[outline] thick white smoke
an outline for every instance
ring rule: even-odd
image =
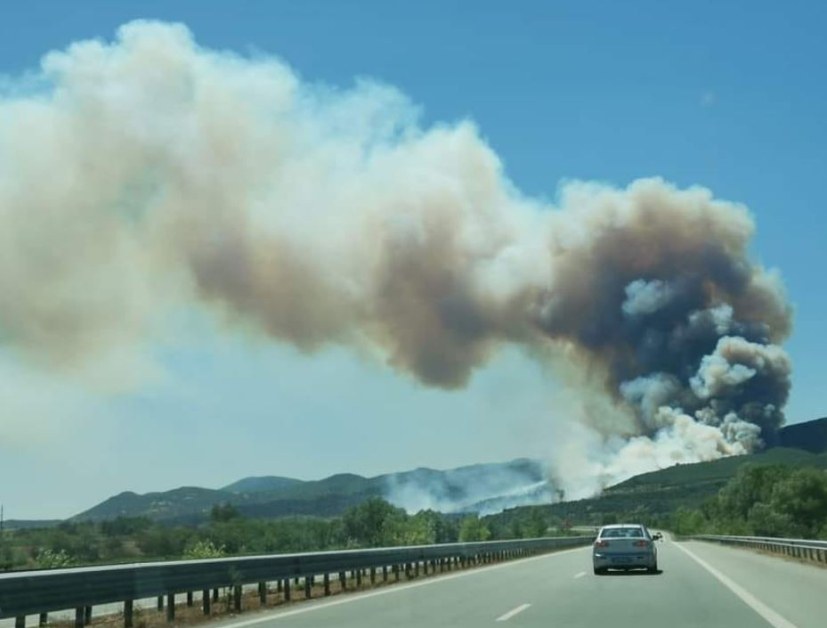
[[[36,89],[20,85],[0,100],[0,340],[7,349],[38,363],[70,373],[116,355],[154,335],[174,308],[199,304],[308,351],[332,342],[370,348],[396,369],[432,386],[459,387],[506,342],[561,357],[614,407],[610,417],[584,412],[583,423],[596,437],[584,459],[610,456],[591,476],[614,478],[681,460],[701,460],[750,450],[780,423],[789,385],[789,360],[777,345],[790,331],[790,313],[776,278],[746,257],[753,224],[744,207],[714,199],[706,189],[679,190],[658,179],[639,180],[623,190],[576,182],[564,187],[557,208],[522,197],[505,178],[500,161],[469,122],[420,128],[415,107],[395,89],[365,81],[345,91],[305,83],[276,59],[247,59],[198,47],[185,26],[136,21],[121,28],[114,42],[84,41],[45,56]],[[581,476],[582,465],[569,465],[559,478]]]

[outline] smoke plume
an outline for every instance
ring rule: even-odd
[[[777,277],[748,258],[754,226],[745,207],[716,199],[704,188],[679,189],[660,179],[639,179],[623,189],[593,183],[567,182],[553,207],[522,196],[506,178],[500,160],[469,121],[422,128],[416,107],[392,87],[364,81],[347,90],[305,83],[283,62],[270,58],[247,59],[198,47],[185,27],[152,22],[134,22],[121,27],[114,42],[84,41],[47,55],[36,78],[8,83],[0,104],[0,340],[7,349],[48,367],[71,371],[154,336],[167,313],[196,303],[219,313],[231,325],[239,322],[308,351],[333,343],[371,349],[396,370],[432,387],[459,388],[506,343],[515,343],[538,355],[553,355],[608,400],[609,415],[585,411],[579,419],[596,441],[604,461],[594,475],[618,479],[639,463],[648,467],[751,451],[783,421],[791,364],[779,344],[790,332],[791,314]]]

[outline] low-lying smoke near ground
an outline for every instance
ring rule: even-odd
[[[421,127],[415,106],[394,88],[364,80],[346,90],[307,83],[278,59],[241,57],[198,47],[184,26],[138,21],[121,28],[113,42],[85,41],[45,56],[39,73],[4,83],[0,111],[0,341],[7,350],[45,367],[71,373],[103,362],[110,371],[133,346],[159,335],[165,315],[194,304],[216,311],[230,325],[239,323],[307,351],[337,343],[372,352],[394,369],[429,386],[459,388],[505,344],[518,344],[539,359],[553,361],[585,399],[548,449],[555,464],[554,483],[578,495],[643,469],[752,451],[781,423],[790,384],[790,361],[779,343],[790,333],[791,313],[777,278],[748,257],[754,226],[747,210],[698,187],[679,189],[660,179],[641,179],[624,188],[575,181],[563,185],[553,206],[521,195],[505,176],[501,162],[470,121]]]
[[[441,471],[425,468],[386,476],[385,498],[411,513],[429,509],[446,513],[476,513],[484,516],[518,506],[546,503],[556,500],[558,496],[549,483],[549,471],[542,462],[529,459],[517,459],[507,463],[481,464]]]

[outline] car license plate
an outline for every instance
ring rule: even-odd
[[[620,558],[614,558],[612,562],[624,564],[632,562],[631,558],[627,557],[618,557]]]

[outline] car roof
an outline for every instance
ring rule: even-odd
[[[600,527],[603,529],[628,528],[631,527],[643,528],[647,527],[641,524],[631,523],[626,524],[611,524]]]

